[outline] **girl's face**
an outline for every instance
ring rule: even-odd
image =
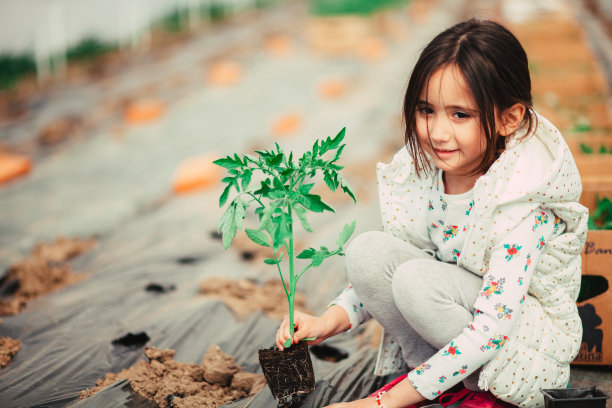
[[[444,172],[445,189],[447,193],[456,194],[470,190],[479,176],[470,174],[477,167],[481,160],[486,147],[486,141],[479,117],[478,107],[461,71],[454,65],[439,68],[431,77],[428,89],[424,86],[420,96],[416,114],[416,128],[421,146],[432,158],[436,167]]]

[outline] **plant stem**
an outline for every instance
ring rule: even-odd
[[[294,247],[292,215],[292,210],[290,202],[288,205],[288,211],[289,219],[291,222],[288,227],[289,229],[289,246],[288,250],[289,266],[289,270],[290,284],[288,301],[289,305],[289,313],[290,333],[290,337],[293,338],[294,332],[294,307],[295,295],[296,283],[294,267]]]

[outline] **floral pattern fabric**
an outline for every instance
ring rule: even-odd
[[[549,238],[558,233],[560,221],[550,211],[538,209],[531,216],[526,218],[497,245],[492,250],[487,272],[483,277],[482,289],[474,306],[474,319],[466,329],[421,366],[409,373],[408,378],[424,397],[432,398],[439,393],[443,382],[443,391],[462,380],[491,359],[508,340],[516,320],[515,316],[520,313],[532,274],[541,252]],[[469,218],[474,201],[470,192],[457,195],[447,195],[443,193],[444,188],[440,170],[432,191],[427,211],[428,217],[428,225],[437,225],[441,228],[429,228],[430,239],[437,245],[436,257],[442,261],[456,263],[464,244],[466,226],[470,225]],[[436,202],[443,202],[444,206],[435,206]],[[555,219],[554,224],[548,221]]]

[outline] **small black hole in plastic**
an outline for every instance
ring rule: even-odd
[[[149,283],[145,288],[146,291],[151,293],[158,294],[167,293],[172,291],[176,288],[174,284],[169,284],[165,285],[157,283]]]
[[[246,261],[249,261],[255,258],[255,253],[251,251],[242,251],[241,254],[242,259]]]
[[[345,359],[350,355],[344,351],[334,347],[324,344],[310,346],[310,350],[315,357],[321,360],[333,362],[337,362]]]
[[[181,264],[182,265],[193,265],[198,263],[202,261],[203,257],[190,256],[186,256],[177,259],[177,263]]]
[[[113,340],[112,344],[116,346],[122,346],[126,347],[135,348],[143,347],[150,339],[148,335],[144,332],[133,334],[131,332],[119,338]]]

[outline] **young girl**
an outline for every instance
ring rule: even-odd
[[[582,328],[575,303],[579,291],[581,272],[580,254],[586,238],[587,210],[577,202],[581,192],[580,178],[573,159],[558,129],[532,109],[531,85],[526,54],[517,39],[505,27],[490,21],[467,20],[441,33],[425,47],[410,77],[404,103],[407,148],[397,153],[390,164],[378,164],[377,171],[384,232],[369,232],[354,238],[346,252],[346,269],[351,285],[318,317],[296,312],[294,341],[316,336],[314,344],[343,331],[352,330],[373,316],[385,328],[375,374],[408,373],[385,391],[357,401],[331,405],[335,408],[403,407],[434,399],[459,382],[475,393],[464,400],[464,406],[506,406],[504,401],[523,407],[544,406],[540,389],[567,387],[571,362],[577,354],[581,342]],[[286,318],[275,335],[278,348],[290,336]]]

